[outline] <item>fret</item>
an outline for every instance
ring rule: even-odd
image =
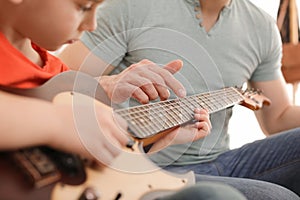
[[[171,126],[168,127],[172,127],[180,125],[182,123],[183,119],[182,117],[184,116],[182,110],[182,106],[179,105],[177,99],[176,101],[172,100],[174,101],[168,101],[162,102],[163,111],[165,112],[166,118],[168,118],[168,122],[171,123]]]
[[[196,107],[195,105],[191,103],[191,99],[190,98],[186,98],[184,99],[188,102],[185,103],[188,103],[191,109],[191,111],[186,112],[185,111],[182,115],[184,121],[182,122],[186,122],[192,119],[193,117],[193,115],[194,111],[193,111]]]
[[[221,98],[222,102],[223,100],[224,106],[227,105],[231,104],[232,102],[232,101],[230,98],[229,100],[230,94],[226,94],[228,95],[222,95]]]
[[[184,99],[179,99],[179,103],[181,106],[184,113],[188,114],[192,112],[193,114],[193,110],[196,108],[192,108],[190,104],[187,102],[186,98],[182,98]]]
[[[190,108],[185,100],[181,99],[177,99],[177,104],[176,111],[180,113],[181,113],[181,119],[180,124],[177,125],[179,125],[185,122],[190,120],[191,118],[191,113],[192,113],[194,112],[190,110]]]
[[[221,94],[217,94],[214,96],[214,100],[217,105],[218,108],[224,107],[225,103],[226,102],[221,101],[223,98],[224,94],[220,95]]]
[[[192,105],[193,105],[194,108],[202,108],[200,104],[196,101],[195,97],[192,96],[191,98],[188,98],[189,103]]]
[[[132,109],[128,111],[129,115],[132,119],[131,122],[139,127],[139,132],[143,133],[144,132],[150,132],[151,130],[151,128],[149,128],[149,125],[153,124],[152,121],[151,115],[149,116],[145,115],[144,111],[145,112],[146,110],[141,107],[137,107],[134,109]],[[149,108],[149,107],[150,106],[146,107]]]
[[[166,119],[165,124],[169,125],[169,127],[171,127],[176,126],[177,120],[175,115],[171,113],[172,111],[171,106],[169,109],[170,104],[166,104],[170,102],[160,102],[159,105],[161,105],[162,109],[161,108],[161,112],[163,112]]]
[[[204,101],[203,102],[203,98],[202,100],[199,96],[195,98],[197,98],[196,102],[198,100],[200,108],[205,109],[207,109],[207,107]]]
[[[222,103],[221,102],[218,94],[215,94],[211,95],[211,101],[215,111],[216,110],[217,110],[223,107]]]
[[[213,110],[212,109],[208,101],[207,94],[203,94],[201,97],[201,101],[205,106],[205,107],[209,112]]]
[[[216,110],[214,101],[213,100],[211,95],[209,94],[205,94],[205,99],[207,102],[208,107],[209,105],[210,112],[214,112]]]
[[[224,97],[226,97],[226,94],[223,92],[219,94],[215,94],[213,98],[214,100],[215,106],[216,106],[215,110],[219,110],[223,108],[227,105],[229,105],[223,101]]]
[[[134,132],[137,134],[141,137],[145,137],[148,135],[144,133],[147,133],[152,134],[156,133],[166,127],[165,123],[164,123],[166,120],[161,111],[157,106],[158,104],[156,105],[152,105],[148,106],[148,109],[141,109],[138,111],[142,113],[141,114],[146,122],[146,123],[139,121],[134,121],[137,122],[133,125],[137,126],[141,127],[140,128],[138,132]]]
[[[208,102],[211,108],[212,108],[211,112],[213,112],[219,108],[216,106],[216,102],[214,100],[212,96],[208,97],[206,98],[208,98]]]
[[[213,113],[219,111],[235,104],[243,100],[243,96],[234,88],[225,88],[225,89],[189,96],[185,98],[168,100],[160,102],[128,108],[120,109],[116,110],[115,112],[122,116],[129,124],[129,128],[137,138],[144,138],[149,137],[160,132],[176,126],[181,125],[193,119],[194,117],[194,109],[199,107],[200,108],[208,110],[209,113]]]
[[[131,123],[129,124],[132,124],[131,128],[134,130],[131,130],[135,133],[141,133],[145,132],[141,129],[144,127],[140,126],[140,124],[136,115],[136,113],[132,113],[129,111],[127,112],[126,113],[126,114],[130,114],[129,115],[125,115],[125,112],[124,111],[123,115],[119,113],[122,117],[129,122]],[[129,118],[129,121],[128,120]]]
[[[178,116],[176,112],[174,112],[174,109],[176,109],[174,102],[175,101],[164,101],[166,102],[162,102],[162,108],[163,106],[162,112],[164,111],[167,116],[168,120],[169,118],[169,123],[173,126],[171,127],[178,125],[180,121],[177,120],[179,120]]]

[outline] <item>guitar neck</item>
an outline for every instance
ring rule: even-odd
[[[190,96],[185,98],[168,100],[129,108],[115,110],[121,116],[128,122],[130,131],[133,133],[134,137],[141,139],[150,137],[158,133],[174,127],[176,127],[189,122],[194,119],[194,108],[201,108],[206,109],[209,113],[213,113],[234,105],[244,100],[243,95],[233,87],[229,87],[211,92],[203,93]]]
[[[253,110],[258,110],[264,105],[270,105],[270,100],[263,96],[260,91],[248,91],[243,94],[237,89],[233,87],[226,88],[210,92],[193,95],[185,98],[169,100],[123,109],[114,110],[127,121],[132,136],[141,139],[149,138],[160,132],[185,124],[194,119],[194,108],[204,108],[210,113],[216,112],[239,103]],[[2,90],[16,94],[43,99],[49,101],[53,101],[56,96],[63,92],[69,92],[71,96],[75,92],[95,99],[108,105],[111,105],[110,99],[107,96],[105,91],[98,82],[97,80],[83,73],[76,71],[66,71],[55,76],[40,87],[27,89],[8,88],[0,85],[0,90]]]

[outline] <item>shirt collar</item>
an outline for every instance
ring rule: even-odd
[[[199,0],[184,0],[187,2],[194,5],[198,5],[199,4]],[[233,0],[230,0],[229,4],[226,6],[225,7],[227,8],[231,8],[231,6],[233,2]]]
[[[195,3],[199,3],[199,0],[186,0],[187,2],[194,5]]]

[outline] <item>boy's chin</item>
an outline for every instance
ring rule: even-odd
[[[62,49],[64,45],[61,45],[61,46],[54,48],[50,48],[46,49],[48,52],[55,55],[59,53]]]
[[[60,45],[55,47],[49,47],[45,49],[50,52],[51,54],[51,52],[55,53],[60,51],[67,45],[69,44],[62,44],[64,45]]]

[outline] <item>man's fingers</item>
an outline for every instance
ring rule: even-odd
[[[170,76],[165,73],[163,73],[163,76],[166,83],[174,92],[177,96],[182,98],[186,96],[186,91],[184,87],[174,76]],[[165,65],[163,68],[172,74],[174,74],[179,71],[182,67],[183,66],[183,62],[180,60],[175,60]]]
[[[177,96],[182,98],[186,96],[186,91],[182,84],[172,75],[177,72],[181,69],[183,64],[181,60],[175,60],[167,64],[163,68],[154,63],[146,59],[145,59],[137,63],[132,65],[123,72],[123,77],[120,77],[118,84],[122,84],[122,86],[118,86],[117,92],[121,88],[125,89],[127,92],[131,92],[129,95],[131,95],[136,99],[143,103],[148,103],[149,100],[155,100],[158,96],[162,100],[169,98],[170,94],[169,89],[171,89]],[[131,86],[127,90],[123,84],[124,82],[126,86]],[[145,98],[145,94],[149,98],[147,99]],[[137,87],[132,91],[133,87]],[[122,94],[124,95],[124,92],[121,91]]]
[[[163,68],[168,71],[172,74],[174,74],[179,71],[182,67],[183,66],[183,62],[180,60],[176,60],[172,61],[165,65]]]

